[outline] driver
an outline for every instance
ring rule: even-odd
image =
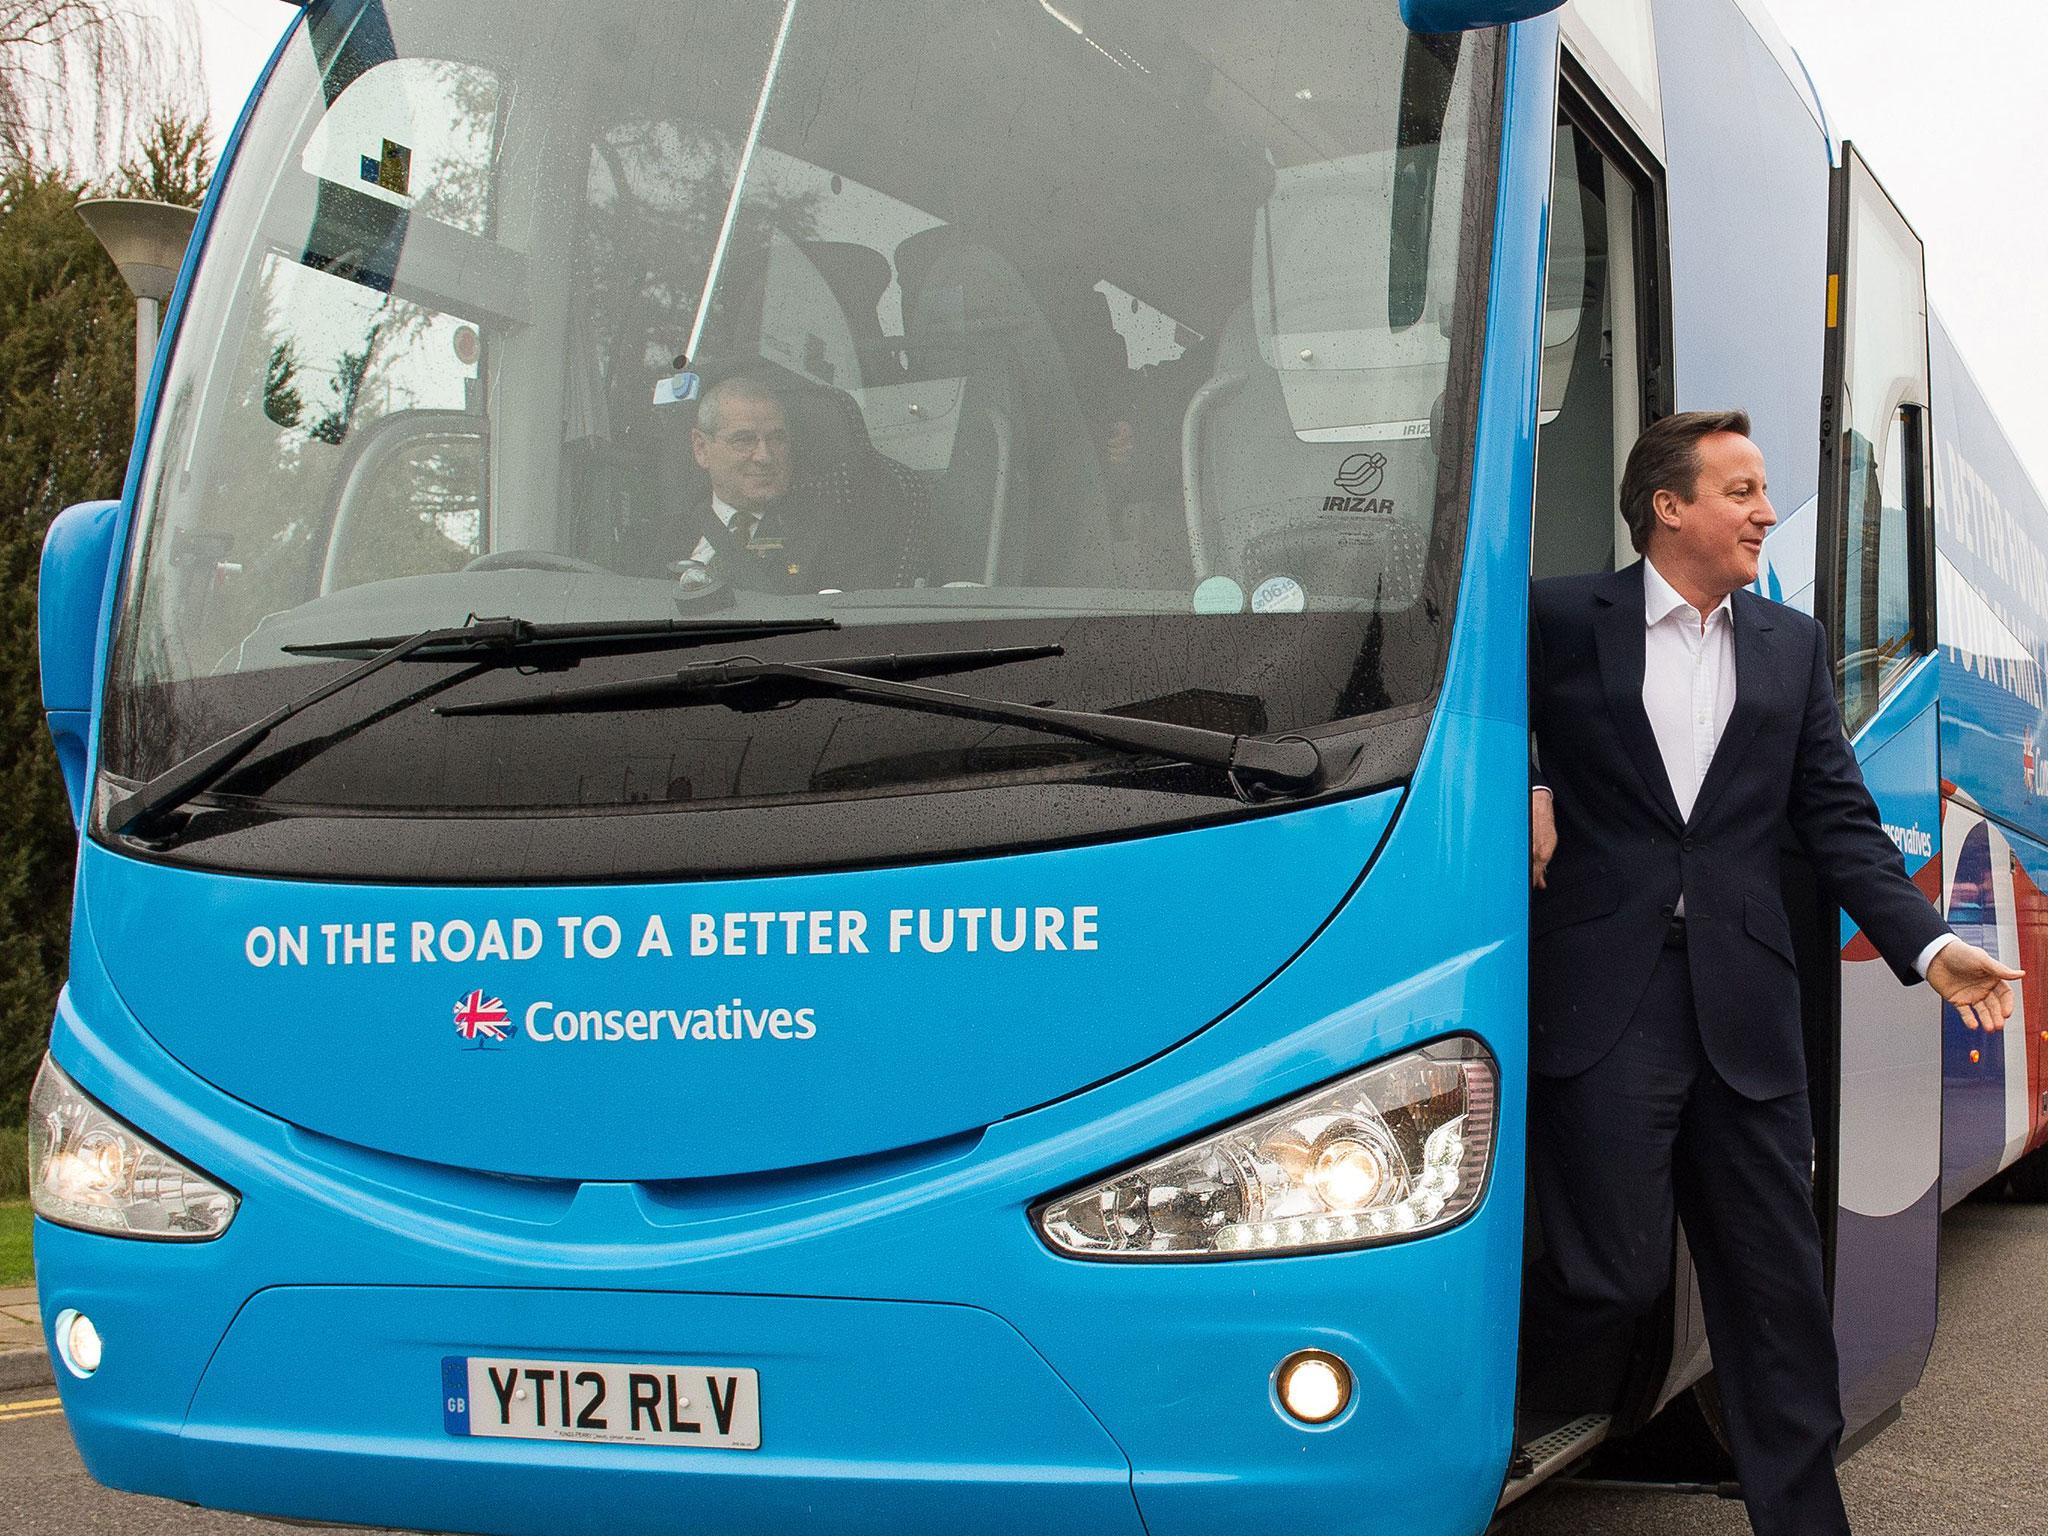
[[[740,589],[781,593],[810,593],[832,584],[829,571],[815,570],[824,533],[815,509],[793,490],[792,445],[786,410],[771,388],[758,380],[735,375],[705,391],[691,436],[695,461],[708,475],[709,493],[686,508],[681,527],[681,560],[702,566],[717,579]]]

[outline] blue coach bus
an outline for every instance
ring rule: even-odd
[[[111,1486],[294,1519],[462,1531],[1296,1530],[1358,1510],[1401,1532],[1477,1533],[1501,1504],[1666,1405],[1713,1407],[1711,1368],[1684,1250],[1610,1415],[1517,1424],[1527,989],[1525,599],[1530,578],[1628,559],[1613,503],[1621,458],[1645,420],[1676,407],[1748,406],[1784,509],[1761,582],[1836,637],[1846,721],[1908,866],[1978,943],[2028,966],[2030,995],[2003,1036],[1972,1036],[1923,989],[1898,989],[1790,858],[1819,1132],[1815,1167],[1854,1443],[1889,1422],[1931,1345],[1939,1208],[2000,1173],[2041,1193],[2043,916],[2045,511],[1926,305],[1919,244],[1750,0],[1405,1],[619,0],[522,8],[460,0],[317,0],[287,35],[226,155],[170,313],[124,497],[59,519],[43,570],[44,699],[80,831],[72,964],[31,1113],[38,1280],[68,1417],[91,1473]]]

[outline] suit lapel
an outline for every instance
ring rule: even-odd
[[[1732,621],[1737,693],[1730,717],[1701,785],[1687,826],[1699,825],[1735,773],[1769,708],[1777,701],[1770,656],[1774,626],[1768,607],[1745,588],[1733,593]]]
[[[791,504],[792,497],[785,497],[764,514],[751,549],[776,574],[776,580],[795,583],[793,590],[807,590],[804,586],[818,552],[820,540],[815,524]]]
[[[1596,651],[1608,712],[1651,801],[1676,828],[1682,823],[1662,758],[1642,702],[1646,647],[1645,610],[1641,562],[1613,574],[1595,589],[1595,603],[1601,606],[1594,619]]]

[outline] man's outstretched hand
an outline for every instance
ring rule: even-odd
[[[1531,882],[1534,889],[1545,889],[1545,871],[1556,850],[1558,840],[1555,825],[1551,793],[1546,789],[1536,789],[1531,794]]]
[[[1928,964],[1927,981],[1948,1003],[1955,1007],[1966,1028],[1991,1032],[2002,1030],[2014,1007],[2011,982],[2022,979],[2025,972],[2006,966],[1976,946],[1960,940],[1944,945]]]

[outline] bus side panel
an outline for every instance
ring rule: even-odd
[[[1929,321],[1935,444],[1937,632],[1942,669],[1942,771],[1949,800],[1946,832],[1959,852],[1949,880],[1951,926],[2028,971],[2017,1012],[2001,1039],[1977,1037],[1946,1009],[1943,1041],[1946,1102],[1943,1201],[1950,1206],[2043,1139],[2048,1051],[2035,1020],[2048,1019],[2048,847],[2048,692],[2041,663],[2048,640],[2048,507],[2029,478],[1938,317]],[[1966,835],[1982,844],[1963,855]]]
[[[1937,553],[1939,598],[1938,635],[1944,659],[1943,773],[1970,803],[1994,819],[2040,840],[2048,839],[2047,695],[2040,666],[2048,639],[2048,511],[1937,316],[1930,322]]]
[[[2006,1137],[2006,1065],[2002,1042],[1965,1025],[1955,1009],[1944,1007],[1941,1036],[1944,1107],[1942,1145],[1944,1205],[1952,1205],[2001,1167]],[[2016,953],[2012,887],[2013,852],[2005,830],[1967,807],[1951,802],[1950,830],[1954,852],[1946,862],[1947,914],[1951,926],[1962,939],[2008,960]]]
[[[1943,1009],[1942,1058],[1945,1104],[1943,1144],[1943,1203],[1952,1206],[2027,1152],[2042,1136],[2043,1059],[2038,1031],[2039,997],[2028,998],[2038,972],[2048,961],[2048,902],[2041,885],[2048,880],[2048,849],[1987,818],[1957,796],[1948,801],[1945,830],[1957,847],[1948,871],[1948,918],[1959,936],[2030,972],[2005,1030],[1991,1035],[1968,1027],[1953,1008]]]
[[[2007,1165],[2048,1142],[2048,1045],[2044,1045],[2044,1014],[2028,1005],[2028,988],[2038,989],[2048,974],[2048,848],[2033,840],[2015,835],[2012,881],[2017,950],[2015,964],[2027,971],[2029,980],[2023,983],[2003,1041],[2007,1078]]]
[[[1676,407],[1680,409],[1748,409],[1771,473],[1771,496],[1783,520],[1769,539],[1762,594],[1811,612],[1827,234],[1830,166],[1825,138],[1798,89],[1732,0],[1695,0],[1655,7],[1667,150]]]
[[[1846,1432],[1852,1435],[1890,1408],[1918,1383],[1935,1333],[1942,1095],[1937,999],[1927,987],[1902,987],[1874,947],[1844,915],[1841,932],[1835,1212],[1831,1272]],[[1944,864],[1937,762],[1937,661],[1924,660],[1896,689],[1854,745],[1885,827],[1900,848],[1908,871],[1931,902],[1940,900]]]

